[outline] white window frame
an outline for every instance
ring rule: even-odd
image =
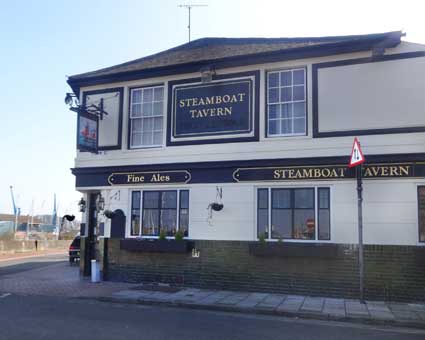
[[[308,124],[308,118],[307,95],[307,67],[300,67],[296,68],[292,68],[266,71],[266,91],[265,95],[266,101],[266,117],[267,123],[266,138],[286,137],[299,136],[306,136],[308,132],[307,130]],[[270,105],[294,104],[295,103],[304,103],[305,110],[304,123],[304,133],[290,133],[270,134],[270,122],[271,120],[280,122],[284,120],[291,120],[292,127],[292,131],[294,131],[294,123],[295,119],[293,115],[293,106],[292,109],[292,118],[269,118],[269,109]],[[281,88],[292,88],[292,95],[293,93],[294,86],[293,80],[293,71],[300,71],[301,69],[304,73],[304,100],[281,101]],[[269,84],[269,78],[270,74],[278,74],[279,81],[280,83],[280,74],[285,72],[291,72],[291,85],[287,86],[281,86],[281,85],[270,87]],[[270,103],[269,98],[269,89],[278,89],[279,102]],[[294,85],[297,86],[301,85]]]
[[[173,191],[177,191],[177,203],[176,207],[177,211],[177,230],[180,230],[180,191],[189,191],[189,205],[188,207],[189,213],[188,236],[184,236],[184,239],[190,239],[190,188],[158,188],[140,189],[134,188],[136,189],[129,190],[129,205],[128,203],[129,210],[128,219],[129,223],[128,223],[126,235],[127,238],[135,238],[158,239],[160,235],[143,235],[143,192]],[[131,235],[132,211],[132,200],[133,192],[140,192],[140,230],[139,235]],[[174,236],[166,236],[167,239],[174,239]]]
[[[333,210],[332,207],[332,186],[328,184],[318,185],[317,184],[313,185],[306,184],[304,185],[272,186],[260,186],[256,187],[254,192],[255,196],[255,234],[257,239],[259,238],[258,227],[258,190],[264,189],[268,190],[268,236],[265,241],[277,242],[280,239],[271,237],[272,196],[272,189],[314,189],[314,200],[315,232],[315,238],[311,240],[309,239],[282,238],[282,242],[295,242],[324,243],[332,243]],[[325,240],[319,239],[319,229],[318,216],[319,212],[318,191],[321,188],[325,188],[329,189],[329,239]]]
[[[165,86],[161,84],[162,85],[134,87],[130,89],[129,107],[129,122],[130,126],[129,131],[129,148],[132,149],[148,148],[163,147],[164,143],[165,119],[165,110],[164,106],[165,102]],[[140,104],[143,108],[143,91],[152,89],[153,93],[152,102],[152,116],[133,116],[133,91],[141,91],[141,102],[135,104]],[[155,130],[154,124],[153,122],[152,129],[152,144],[146,145],[143,144],[143,120],[151,118],[162,118],[161,131],[161,135],[162,135],[160,144],[154,144],[154,136],[155,132],[159,132],[159,130]],[[136,145],[133,144],[133,121],[137,119],[142,121],[141,130],[140,132],[142,136],[141,141],[142,144]],[[154,92],[156,88],[162,88],[163,92],[163,96],[162,101],[154,101]],[[154,115],[154,107],[153,109],[155,103],[162,103],[162,111],[161,115]]]

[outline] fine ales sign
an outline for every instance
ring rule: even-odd
[[[132,185],[155,184],[185,184],[189,182],[191,178],[191,176],[189,172],[185,170],[178,170],[174,171],[163,171],[141,172],[117,173],[112,173],[108,178],[108,183],[111,185]]]
[[[238,169],[233,173],[233,177],[236,182],[265,181],[309,180],[324,180],[351,179],[355,178],[355,170],[348,168],[344,165],[337,165],[335,166],[322,166],[278,167],[256,168],[242,168]],[[413,177],[420,174],[415,172],[423,172],[422,169],[416,169],[416,164],[371,164],[363,167],[362,172],[362,177],[366,179],[369,178],[378,178]]]
[[[218,81],[206,84],[181,85],[174,87],[173,92],[172,126],[173,130],[172,137],[178,139],[178,138],[201,137],[234,134],[247,134],[251,133],[253,128],[252,115],[252,93],[253,81],[249,78],[242,78],[223,81]]]

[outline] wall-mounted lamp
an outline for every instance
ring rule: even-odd
[[[103,211],[105,207],[105,202],[103,197],[99,194],[97,197],[96,202],[96,209],[99,213],[99,211]]]
[[[103,215],[109,219],[111,219],[115,217],[115,212],[114,212],[110,210],[105,210],[103,214],[105,214]]]
[[[215,71],[212,66],[207,66],[200,69],[202,83],[208,83],[212,81],[212,77],[216,74]]]
[[[86,202],[83,197],[82,197],[78,203],[80,213],[81,212],[85,212],[86,210]]]

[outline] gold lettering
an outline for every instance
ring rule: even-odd
[[[373,176],[369,167],[367,167],[366,169],[365,167],[364,176],[365,177],[371,177]]]
[[[345,169],[341,168],[339,169],[340,171],[340,177],[345,177]]]
[[[180,100],[179,103],[179,105],[181,108],[185,106],[184,104],[184,100]]]
[[[398,171],[396,170],[398,170],[396,166],[390,166],[390,176],[399,176]]]
[[[390,175],[388,173],[388,168],[386,165],[385,167],[381,167],[381,174],[382,176],[386,176]]]
[[[322,177],[326,177],[326,178],[330,176],[330,170],[328,168],[324,168],[323,170],[322,168]]]
[[[239,99],[240,102],[244,101],[244,96],[247,94],[245,93],[238,93]]]
[[[319,178],[321,177],[321,173],[320,169],[316,169],[318,168],[314,169],[314,178]]]
[[[230,96],[228,95],[224,95],[222,98],[222,99],[224,103],[228,103],[230,100]]]
[[[292,169],[290,169],[289,171],[288,169],[289,177],[290,178],[292,178],[290,179],[294,178],[294,172],[296,172]]]
[[[221,96],[215,96],[215,103],[218,104],[222,103],[222,99]]]
[[[281,170],[275,170],[274,173],[274,178],[276,179],[280,179],[281,177]]]
[[[400,172],[400,176],[403,176],[403,174],[407,176],[409,176],[409,170],[410,166],[406,165],[408,166],[400,166],[399,168]]]
[[[313,170],[311,169],[303,169],[303,178],[312,178],[313,176]]]
[[[231,115],[232,113],[232,107],[225,107],[224,110],[225,114],[223,115]]]

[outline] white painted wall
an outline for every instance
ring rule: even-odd
[[[190,210],[189,239],[226,240],[235,240],[252,241],[257,239],[256,210],[256,193],[258,187],[330,187],[331,191],[331,241],[314,241],[348,244],[358,243],[357,214],[357,203],[356,180],[341,181],[300,182],[282,183],[244,183],[222,184],[223,196],[222,200],[224,207],[222,211],[213,213],[211,224],[208,223],[208,205],[216,200],[216,184],[201,184],[180,186],[174,185],[165,187],[161,186],[159,190],[168,189],[189,189]],[[425,180],[411,179],[394,180],[390,179],[364,180],[364,201],[363,205],[364,225],[364,244],[411,245],[418,245],[417,194],[417,185],[425,185]],[[105,209],[113,210],[122,209],[127,217],[127,236],[129,236],[130,220],[130,190],[153,190],[159,186],[134,186],[102,190],[102,194],[106,200]],[[110,220],[99,217],[101,221],[105,220],[105,237],[110,236]],[[122,193],[119,200],[109,200],[118,190]],[[299,242],[292,239],[290,242]]]
[[[177,146],[127,150],[128,98],[129,87],[142,86],[161,83],[165,84],[164,98],[168,98],[167,87],[168,81],[173,80],[190,78],[200,76],[196,73],[184,74],[177,76],[146,79],[82,88],[82,91],[94,90],[110,87],[124,87],[124,112],[122,141],[123,149],[107,151],[97,155],[88,153],[78,153],[75,162],[75,167],[131,165],[136,164],[151,164],[185,162],[278,158],[322,157],[348,154],[351,150],[353,137],[322,138],[312,139],[312,64],[330,61],[359,58],[370,56],[372,52],[361,52],[327,57],[296,60],[220,70],[218,74],[233,73],[254,70],[260,70],[260,141],[247,143],[210,144],[191,146]],[[307,66],[307,90],[308,132],[307,136],[289,137],[265,138],[265,73],[269,70],[281,69]],[[425,133],[374,135],[360,137],[363,151],[367,154],[406,153],[423,152],[423,146],[425,142]],[[409,52],[413,50],[425,50],[425,46],[407,43],[401,43],[398,47],[387,50],[388,54]],[[166,122],[164,118],[164,132],[165,130]],[[167,105],[164,101],[164,111]]]
[[[319,132],[410,127],[425,126],[425,57],[406,59],[324,68],[318,69],[318,92]]]

